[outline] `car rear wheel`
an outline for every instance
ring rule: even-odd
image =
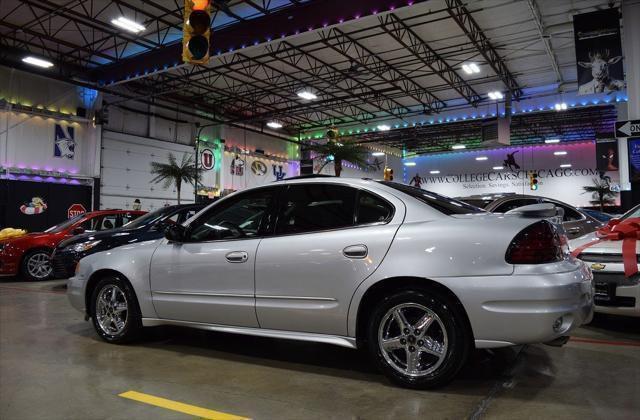
[[[129,283],[116,276],[109,276],[99,281],[92,293],[89,313],[91,317],[96,331],[102,339],[108,342],[117,344],[129,342],[137,338],[142,328],[140,311],[135,294]]]
[[[368,328],[368,349],[375,363],[390,380],[404,387],[422,389],[438,387],[452,380],[466,360],[470,341],[462,317],[447,298],[437,293],[417,290],[400,291],[385,299],[378,305],[371,316]]]
[[[21,273],[23,278],[29,281],[39,281],[48,279],[52,273],[52,268],[50,259],[51,255],[50,251],[46,250],[34,250],[27,253],[22,260]]]

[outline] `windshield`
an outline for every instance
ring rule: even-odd
[[[149,213],[147,213],[124,225],[123,228],[130,229],[135,229],[151,224],[153,224],[162,219],[169,214],[171,214],[175,209],[172,207],[164,207]]]
[[[626,213],[621,219],[624,220],[629,218],[633,218],[640,217],[640,205],[637,206]]]
[[[84,217],[84,214],[81,214],[65,221],[57,225],[55,225],[45,230],[45,233],[57,233],[62,231],[73,225]]]
[[[447,215],[458,214],[484,213],[485,211],[477,207],[452,198],[444,196],[419,188],[393,182],[381,181],[381,183],[411,196],[417,199],[439,211]]]

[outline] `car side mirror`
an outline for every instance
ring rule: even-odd
[[[167,227],[165,231],[165,238],[172,242],[184,242],[186,237],[186,229],[182,225],[176,224]]]
[[[85,233],[85,229],[83,227],[79,226],[75,228],[74,228],[72,232],[73,235],[79,235]]]

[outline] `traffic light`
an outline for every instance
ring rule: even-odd
[[[532,171],[528,173],[530,174],[529,175],[530,189],[533,190],[537,190],[538,188],[538,174],[536,171]]]
[[[389,168],[390,167],[385,167],[384,169],[383,176],[385,181],[393,181],[393,169]]]
[[[211,13],[211,5],[209,0],[185,0],[184,13],[183,36],[183,47],[182,58],[185,63],[199,64],[203,64],[207,63],[209,59],[210,39]]]

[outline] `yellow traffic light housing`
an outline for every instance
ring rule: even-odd
[[[185,0],[184,13],[183,36],[183,47],[182,58],[185,63],[198,64],[206,64],[209,59],[211,24],[211,5],[209,0]]]

